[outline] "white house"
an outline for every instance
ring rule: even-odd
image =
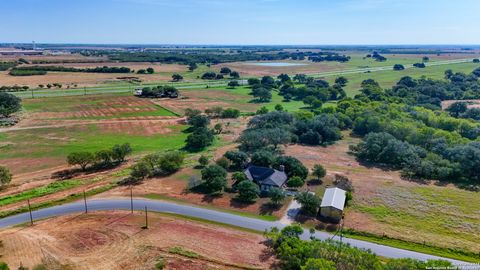
[[[333,221],[338,222],[341,220],[343,212],[346,199],[346,191],[336,187],[331,188],[327,188],[322,199],[320,210],[320,215]]]

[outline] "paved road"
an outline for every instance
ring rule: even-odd
[[[286,225],[279,222],[273,222],[236,215],[208,209],[163,201],[140,199],[133,199],[134,210],[143,210],[146,205],[150,211],[179,214],[227,224],[258,231],[264,231],[273,227],[284,228]],[[393,258],[413,258],[422,260],[433,259],[445,259],[435,256],[381,245],[359,240],[347,238],[343,238],[344,242],[349,243],[353,246],[371,250],[378,255]],[[74,213],[84,212],[84,205],[83,201],[71,203],[33,211],[33,219],[42,219],[50,217]],[[89,211],[102,210],[126,210],[130,209],[130,199],[99,199],[87,201]],[[20,214],[0,219],[0,228],[5,228],[27,222],[29,222],[29,213]],[[317,231],[314,236],[319,239],[325,239],[333,237],[329,233]],[[465,263],[460,261],[450,259],[446,259],[458,265],[465,265]],[[311,236],[307,230],[302,236],[303,239],[307,239]],[[340,240],[336,236],[334,239]]]

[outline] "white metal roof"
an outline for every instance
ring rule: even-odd
[[[333,188],[327,188],[325,191],[323,198],[322,197],[321,207],[333,207],[343,211],[346,198],[346,191],[336,187]]]

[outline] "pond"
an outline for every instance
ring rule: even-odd
[[[301,66],[306,65],[308,64],[299,63],[281,62],[247,62],[246,65],[251,65],[269,67],[282,67],[297,66]]]

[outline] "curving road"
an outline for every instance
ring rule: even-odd
[[[133,199],[133,206],[135,210],[144,210],[145,206],[151,211],[178,214],[217,222],[262,232],[273,227],[282,228],[287,226],[280,222],[273,222],[256,219],[203,208],[163,201],[140,199]],[[391,258],[413,258],[421,260],[436,259],[442,259],[450,261],[457,265],[468,265],[464,262],[460,261],[391,247],[368,242],[344,237],[342,241],[350,244],[358,248],[369,249],[378,255]],[[32,212],[34,220],[74,213],[82,212],[86,209],[82,200],[77,202],[37,210]],[[129,210],[131,203],[130,199],[99,199],[87,201],[89,211],[108,210]],[[24,213],[0,219],[0,228],[5,228],[25,223],[30,221],[29,213]],[[319,239],[325,239],[332,238],[333,235],[325,232],[315,231],[315,237]],[[310,235],[308,231],[305,231],[301,239],[309,239]],[[333,239],[340,240],[337,235]]]

